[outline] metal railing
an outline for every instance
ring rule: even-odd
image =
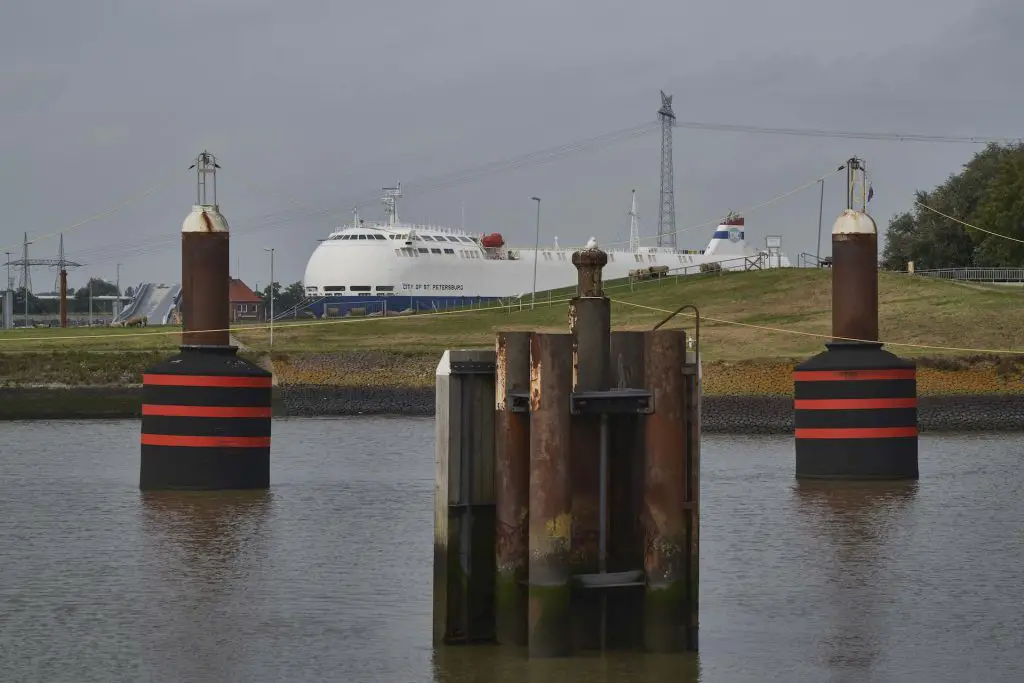
[[[991,268],[981,267],[967,267],[965,268],[955,268],[916,270],[911,274],[919,276],[961,281],[982,282],[1024,283],[1024,268],[1017,268],[995,267]]]
[[[801,252],[797,258],[797,268],[824,267],[828,267],[832,265],[832,260],[830,256],[822,257],[818,257],[817,255],[805,252]]]

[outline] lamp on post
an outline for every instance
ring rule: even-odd
[[[541,199],[535,196],[530,198],[537,203],[536,218],[535,245],[535,249],[533,273],[533,283],[530,309],[533,310],[535,305],[536,293],[537,266],[539,251],[540,210],[540,205]]]
[[[269,288],[270,292],[270,303],[269,326],[269,344],[272,349],[273,345],[273,333],[274,311],[274,248],[264,248],[264,251],[268,251],[270,254],[270,284]]]

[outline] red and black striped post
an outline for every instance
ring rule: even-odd
[[[220,213],[214,193],[212,204],[206,201],[206,174],[215,175],[216,160],[205,151],[196,162],[200,197],[182,226],[182,284],[183,344],[178,355],[146,371],[143,382],[140,488],[144,490],[167,489],[241,489],[268,488],[272,400],[272,374],[236,355],[237,348],[230,345],[229,256],[229,231],[227,221]]]
[[[882,349],[881,343],[831,342],[827,351],[798,366],[794,372],[795,398],[796,476],[802,478],[857,479],[918,479],[918,443],[916,373],[915,364]]]
[[[856,171],[863,170],[862,162],[855,158],[848,160],[848,208],[837,218],[832,231],[832,342],[826,345],[827,350],[794,368],[796,477],[801,478],[856,479],[918,479],[918,441],[916,365],[882,349],[878,336],[877,227],[866,211],[852,209]]]

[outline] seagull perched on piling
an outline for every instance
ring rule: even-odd
[[[585,246],[586,249],[597,249],[597,243],[596,238],[591,236]]]

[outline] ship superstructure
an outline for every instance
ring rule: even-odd
[[[353,305],[367,304],[365,312],[448,308],[472,302],[530,295],[533,288],[534,257],[537,262],[536,291],[572,286],[578,278],[570,257],[579,247],[543,246],[538,249],[508,245],[500,233],[474,234],[441,226],[413,224],[399,220],[398,211],[401,185],[384,189],[385,221],[365,222],[354,211],[352,224],[335,231],[319,244],[308,261],[304,277],[305,296],[316,303],[311,307],[315,314],[342,314]],[[629,248],[603,247],[609,259],[604,271],[605,280],[629,277],[632,270],[660,274],[696,274],[702,265],[716,263],[723,269],[789,266],[788,258],[780,254],[770,255],[747,244],[743,217],[731,215],[718,226],[704,249],[687,250],[640,246],[634,193],[630,216]]]

